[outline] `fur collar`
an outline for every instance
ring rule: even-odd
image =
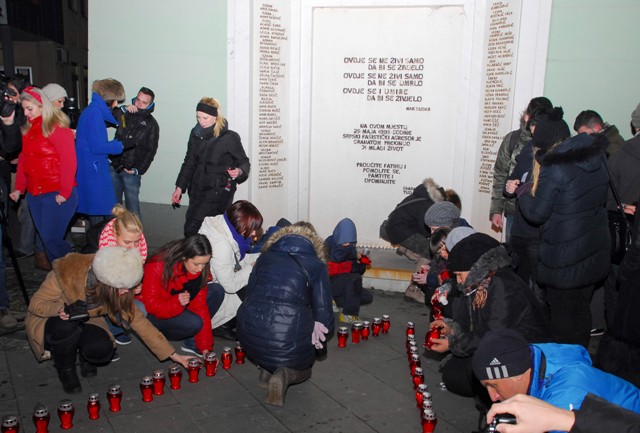
[[[605,137],[600,134],[590,135],[582,133],[570,138],[546,151],[538,150],[535,156],[541,166],[581,164],[593,162],[602,158],[608,143]]]
[[[422,185],[424,186],[429,196],[434,203],[441,202],[445,200],[444,192],[444,188],[440,187],[432,178],[425,178]]]
[[[471,268],[464,284],[458,287],[464,292],[466,288],[470,288],[475,286],[492,273],[503,268],[513,266],[513,259],[503,245],[500,245],[491,249],[482,255]]]
[[[292,225],[283,228],[274,233],[266,242],[262,250],[262,254],[269,250],[272,246],[285,237],[295,235],[303,238],[309,241],[318,258],[326,263],[326,259],[324,249],[324,240],[314,232],[308,228],[303,226]]]
[[[91,266],[95,254],[85,254],[71,253],[53,262],[53,268],[59,285],[70,302],[80,299],[84,300],[86,296],[85,293],[88,272]]]

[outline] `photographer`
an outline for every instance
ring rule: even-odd
[[[83,377],[92,377],[97,375],[97,365],[103,365],[110,362],[114,349],[113,338],[103,317],[122,326],[130,327],[160,360],[170,358],[186,367],[188,357],[177,354],[161,332],[154,327],[134,303],[133,289],[139,285],[143,275],[142,259],[136,250],[122,247],[103,247],[94,255],[70,254],[54,263],[54,270],[49,274],[31,300],[25,322],[29,343],[37,359],[43,361],[52,358],[65,393],[76,394],[82,391],[76,368],[76,359],[80,360],[80,372]]]
[[[4,220],[0,226],[0,330],[9,330],[14,328],[18,325],[16,320],[9,311],[9,300],[6,285],[6,278],[2,232],[6,225],[7,195],[9,191],[11,171],[11,160],[16,157],[21,150],[22,145],[20,127],[16,118],[17,108],[11,97],[19,98],[16,92],[8,86],[4,79],[0,84],[3,94],[3,98],[0,102],[0,191],[2,211],[1,215]]]
[[[152,162],[157,151],[159,138],[159,126],[152,114],[155,107],[155,94],[150,88],[142,87],[130,105],[114,109],[113,114],[119,124],[116,138],[124,143],[129,141],[133,147],[124,150],[121,155],[110,155],[111,167],[111,174],[117,201],[122,204],[123,194],[125,208],[134,213],[140,218],[139,192],[141,184],[141,176],[145,174]]]

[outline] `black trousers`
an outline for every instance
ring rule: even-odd
[[[79,353],[86,360],[97,365],[110,363],[114,349],[114,345],[107,331],[98,326],[83,322],[63,320],[58,317],[53,317],[48,319],[45,325],[45,348],[51,351],[56,365],[63,367],[73,366]]]
[[[550,320],[555,342],[565,344],[578,344],[583,346],[588,349],[591,326],[591,319],[590,302],[595,285],[590,285],[582,288],[568,290],[548,288],[546,289],[547,301],[550,312]]]
[[[189,193],[190,203],[186,213],[186,218],[184,228],[185,237],[197,234],[205,217],[220,215],[232,204],[235,190],[225,191],[224,188],[216,188],[195,194]]]

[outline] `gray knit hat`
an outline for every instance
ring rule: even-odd
[[[425,213],[424,220],[425,224],[430,227],[447,227],[452,225],[455,219],[460,218],[460,210],[451,202],[444,201],[433,204]]]
[[[447,237],[445,244],[448,251],[451,252],[454,246],[463,239],[477,232],[475,230],[474,228],[465,226],[460,226],[462,227],[457,227],[452,230]]]
[[[99,249],[95,255],[92,264],[92,271],[99,282],[116,289],[130,289],[135,287],[142,281],[143,273],[142,259],[137,249],[128,249],[123,247],[113,246],[107,246]]]
[[[631,115],[631,121],[632,125],[636,128],[640,128],[640,104],[638,104],[638,105]]]
[[[61,98],[67,98],[68,96],[66,91],[63,87],[55,83],[51,83],[44,86],[41,90],[50,101],[55,101]]]

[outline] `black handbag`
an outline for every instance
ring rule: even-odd
[[[606,160],[604,162],[609,178],[609,184],[617,206],[616,210],[607,210],[609,230],[611,237],[611,263],[618,265],[621,263],[625,255],[632,243],[632,233],[631,228],[633,225],[633,217],[624,212],[624,208],[621,202],[616,189],[612,181]]]

